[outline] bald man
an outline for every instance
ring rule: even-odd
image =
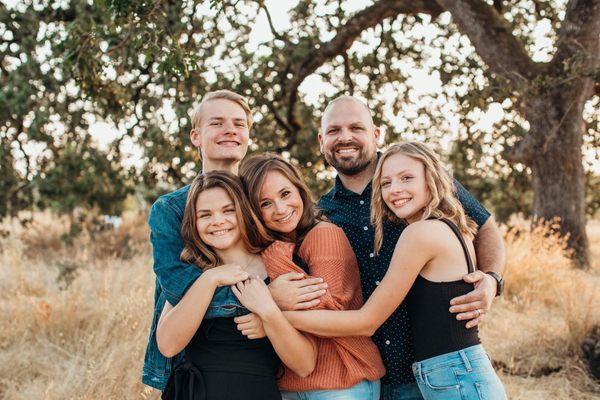
[[[329,165],[336,169],[337,175],[334,187],[321,198],[318,205],[329,219],[344,230],[358,259],[362,287],[365,299],[371,295],[387,271],[396,242],[405,226],[388,223],[384,226],[384,242],[379,255],[375,257],[373,250],[374,231],[370,224],[371,183],[378,159],[377,143],[381,134],[380,129],[374,124],[370,110],[361,100],[351,96],[341,96],[329,103],[323,113],[320,132],[318,136],[321,151]],[[478,325],[489,308],[495,296],[499,294],[503,282],[501,276],[505,264],[504,246],[501,234],[489,212],[466,191],[456,180],[457,196],[468,214],[479,226],[475,244],[480,271],[465,276],[464,280],[475,284],[475,289],[471,293],[452,300],[448,306],[456,315],[457,319],[467,321],[467,328]],[[414,361],[410,323],[405,305],[401,305],[373,336],[382,356],[388,372],[382,380],[382,399],[422,399],[410,366]]]

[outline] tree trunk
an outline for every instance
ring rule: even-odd
[[[589,258],[588,241],[585,229],[586,225],[585,210],[585,177],[582,162],[582,144],[585,125],[582,115],[585,98],[580,94],[556,89],[549,95],[531,99],[526,106],[527,119],[530,123],[530,135],[535,138],[533,151],[527,163],[532,170],[534,197],[533,212],[536,218],[551,220],[560,215],[560,232],[568,236],[568,245],[574,252],[574,261],[581,267],[589,267]]]

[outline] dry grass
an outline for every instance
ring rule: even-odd
[[[482,338],[496,365],[507,388],[509,399],[596,399],[600,397],[600,385],[591,379],[581,358],[580,343],[595,324],[600,324],[600,297],[596,288],[600,282],[597,257],[593,268],[587,272],[572,268],[564,250],[564,241],[549,232],[548,227],[536,227],[533,231],[523,228],[511,229],[505,236],[507,246],[506,289],[505,295],[495,303],[482,330]],[[600,221],[591,221],[588,228],[596,247],[600,244]]]
[[[67,230],[67,223],[45,215],[42,221],[25,229],[15,224],[8,226],[11,236],[0,240],[0,311],[2,318],[0,329],[0,399],[146,399],[151,393],[140,383],[141,367],[152,311],[153,278],[145,219],[139,215],[128,215],[120,229],[81,235],[70,248],[61,237]],[[592,221],[588,227],[593,248],[594,266],[590,272],[573,270],[564,254],[562,242],[541,228],[530,232],[512,230],[506,234],[508,256],[506,296],[497,300],[482,330],[484,343],[494,359],[511,399],[591,399],[600,397],[600,385],[590,379],[580,358],[579,343],[591,326],[600,322],[600,299],[593,290],[600,282],[600,221]]]

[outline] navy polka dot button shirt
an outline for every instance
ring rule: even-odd
[[[388,222],[384,224],[384,241],[379,255],[375,256],[373,252],[374,231],[370,223],[371,187],[370,182],[361,195],[345,189],[338,176],[333,188],[319,200],[318,206],[331,221],[343,229],[349,240],[358,260],[363,295],[365,299],[371,295],[386,273],[396,244],[404,227]],[[382,379],[382,383],[394,385],[405,384],[414,382],[411,366],[414,361],[410,322],[405,304],[401,305],[377,331],[372,338],[379,349],[387,370],[386,376]],[[491,215],[462,185],[455,181],[458,197],[469,216],[481,227]]]

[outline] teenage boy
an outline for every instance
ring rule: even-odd
[[[156,277],[153,318],[142,373],[142,382],[159,390],[164,388],[172,370],[182,360],[182,353],[170,359],[165,357],[159,352],[155,336],[156,327],[166,301],[174,306],[179,302],[187,290],[200,275],[201,271],[195,266],[183,263],[179,258],[183,247],[180,229],[189,186],[180,189],[160,197],[152,206],[149,219],[154,262],[153,266]],[[192,144],[198,149],[202,162],[202,171],[227,170],[237,175],[239,165],[247,151],[250,131],[253,121],[251,112],[245,97],[228,90],[219,90],[205,95],[202,101],[193,111],[191,117],[192,126],[190,137]],[[305,309],[317,304],[325,286],[319,278],[302,279],[301,274],[285,274],[272,282],[270,286],[274,299],[286,299],[279,305],[285,309]],[[229,287],[220,287],[215,293],[204,318],[234,317],[249,313],[235,298]],[[286,292],[281,296],[278,286],[286,287]]]

